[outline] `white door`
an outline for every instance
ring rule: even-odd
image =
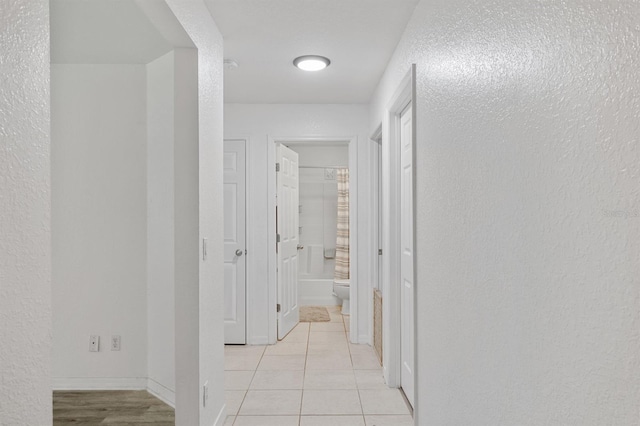
[[[410,403],[414,406],[414,278],[413,257],[414,245],[413,222],[413,172],[412,167],[413,155],[412,132],[412,110],[410,105],[401,115],[401,132],[400,136],[401,146],[401,281],[402,285],[401,290],[401,386]]]
[[[244,140],[224,140],[224,147],[224,292],[224,310],[225,344],[246,344],[246,258],[245,254],[246,240],[246,150]]]
[[[298,154],[285,146],[277,144],[276,158],[278,163],[277,174],[277,232],[279,240],[277,244],[277,288],[278,318],[278,339],[282,339],[299,323],[298,285],[299,205],[299,173]]]

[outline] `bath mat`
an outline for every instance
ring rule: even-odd
[[[330,322],[330,316],[326,308],[324,307],[304,306],[300,306],[300,322]]]

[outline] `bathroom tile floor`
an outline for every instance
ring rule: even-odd
[[[283,340],[272,346],[225,346],[225,390],[228,416],[225,425],[245,426],[413,426],[413,419],[402,395],[399,390],[387,388],[382,375],[382,369],[371,346],[350,344],[348,340],[349,317],[340,315],[340,306],[328,307],[332,322],[316,323],[301,323]]]

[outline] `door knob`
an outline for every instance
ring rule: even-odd
[[[297,250],[301,250],[304,249],[304,246],[300,245],[297,245]]]
[[[241,249],[237,249],[235,252],[235,255],[239,257],[240,256],[242,256],[243,252]]]

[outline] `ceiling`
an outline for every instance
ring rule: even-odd
[[[225,70],[225,103],[368,103],[416,5],[419,0],[205,0],[224,38],[225,58],[237,61],[238,68]],[[332,62],[328,68],[319,72],[304,72],[291,65],[295,57],[308,54],[316,54],[328,57]]]

